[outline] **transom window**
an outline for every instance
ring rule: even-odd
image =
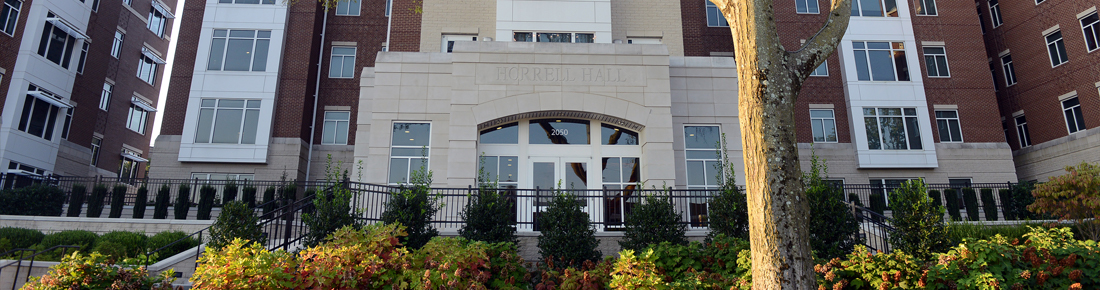
[[[1005,76],[1006,83],[1006,87],[1011,86],[1017,83],[1016,74],[1015,76],[1014,67],[1012,61],[1011,55],[1007,54],[1001,57],[1002,66]]]
[[[1030,135],[1028,127],[1026,117],[1023,115],[1015,117],[1016,127],[1019,139],[1020,147],[1022,148],[1031,146]]]
[[[950,77],[946,55],[944,47],[940,46],[927,46],[923,48],[927,74],[930,77]]]
[[[853,16],[876,17],[898,17],[898,10],[896,0],[852,0],[851,15]]]
[[[819,6],[817,0],[796,0],[796,13],[819,14]]]
[[[5,0],[4,5],[0,14],[0,31],[13,37],[15,31],[23,1],[19,0]]]
[[[201,102],[195,143],[244,144],[256,144],[256,131],[258,126],[261,100],[223,99],[202,99]]]
[[[410,182],[412,177],[412,173],[420,170],[426,171],[429,165],[431,127],[431,123],[401,122],[393,123],[391,142],[390,166],[388,183],[393,184],[401,184]]]
[[[1062,101],[1062,105],[1067,126],[1069,133],[1073,133],[1087,129],[1086,128],[1082,111],[1078,97],[1077,96]]]
[[[494,128],[483,130],[480,134],[479,142],[482,144],[518,144],[518,123],[511,123],[509,124],[501,125]]]
[[[917,15],[928,16],[934,16],[938,15],[935,0],[918,0],[915,7]]]
[[[726,19],[722,13],[717,7],[717,6],[708,0],[704,0],[706,7],[707,22],[709,27],[730,27]]]
[[[590,144],[590,122],[586,120],[562,119],[539,119],[529,121],[529,144],[556,144],[561,145],[574,144]]]
[[[904,46],[903,42],[872,42],[854,41],[853,44],[858,80],[865,81],[908,81],[910,80]]]
[[[837,133],[835,122],[834,113],[833,109],[810,109],[811,124],[813,136],[813,142],[818,143],[833,143],[838,142]]]
[[[961,131],[961,128],[958,115],[957,110],[936,110],[935,112],[940,142],[963,142]]]
[[[602,135],[602,145],[639,145],[638,134],[634,132],[614,126],[605,123],[601,125]]]
[[[917,113],[915,108],[863,108],[868,146],[872,150],[915,150],[922,149]]]
[[[219,71],[265,71],[266,67],[271,31],[263,30],[237,30],[217,29],[214,30],[210,53],[210,58],[208,62],[208,70]]]
[[[1068,57],[1062,35],[1060,31],[1056,31],[1045,36],[1048,52],[1052,67],[1058,66],[1068,61]]]
[[[1092,13],[1080,19],[1082,29],[1086,44],[1087,50],[1090,52],[1097,50],[1100,46],[1098,43],[1098,36],[1100,36],[1100,19],[1097,12],[1092,12]]]

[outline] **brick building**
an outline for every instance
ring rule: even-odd
[[[140,177],[147,162],[151,129],[158,99],[165,56],[169,46],[173,13],[176,2],[171,0],[127,0],[119,2],[38,0],[34,1],[5,1],[1,15],[0,54],[0,92],[0,143],[0,166],[6,167],[6,172],[22,175],[43,175]]]
[[[1071,166],[1083,161],[1100,162],[1100,64],[1097,39],[1100,27],[1095,1],[1037,1],[1004,2],[980,0],[976,2],[983,28],[989,69],[994,76],[1004,134],[1012,148],[1016,169],[1020,179],[1044,181],[1051,176],[1062,175],[1064,166]]]

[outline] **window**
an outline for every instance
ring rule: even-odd
[[[918,120],[915,108],[863,108],[868,145],[868,148],[872,150],[917,150],[922,149]]]
[[[994,28],[996,28],[1003,24],[998,4],[998,0],[989,0],[989,8],[991,15],[991,20]]]
[[[147,120],[148,112],[136,104],[131,104],[128,115],[127,120],[126,127],[131,130],[141,134],[145,134],[146,120]]]
[[[1045,36],[1048,51],[1052,67],[1058,66],[1068,61],[1068,57],[1062,35],[1059,30]]]
[[[216,29],[212,40],[208,70],[221,71],[265,71],[267,61],[271,31],[259,30],[238,30]]]
[[[113,88],[113,84],[108,83],[104,83],[103,90],[101,93],[101,98],[99,104],[99,108],[104,111],[108,111],[110,101],[112,94]]]
[[[323,127],[322,144],[346,145],[348,140],[348,135],[350,120],[350,111],[338,111],[336,112],[324,112],[324,118]]]
[[[336,8],[335,15],[352,16],[359,16],[361,9],[361,0],[349,0],[345,1],[338,1]],[[387,7],[388,9],[388,2]],[[388,17],[388,10],[387,15]]]
[[[638,145],[639,143],[638,134],[629,130],[604,123],[601,126],[601,134],[603,138],[601,145]]]
[[[853,16],[876,17],[899,17],[898,13],[896,0],[852,0],[851,15]]]
[[[1030,136],[1025,116],[1021,115],[1016,117],[1015,116],[1016,127],[1018,135],[1020,142],[1020,147],[1022,148],[1026,147],[1031,146]]]
[[[1035,0],[1036,5],[1040,4],[1041,3],[1045,2],[1045,0]]]
[[[934,16],[938,15],[935,0],[918,0],[915,8],[917,15],[928,16]]]
[[[1086,128],[1082,111],[1078,97],[1075,97],[1062,101],[1062,105],[1067,126],[1069,133],[1073,133],[1087,129]]]
[[[565,145],[590,144],[590,122],[587,120],[563,119],[538,119],[529,121],[529,144],[552,144]]]
[[[90,43],[86,41],[82,44],[81,52],[79,56],[77,70],[78,73],[82,74],[84,70],[85,65],[89,47]]]
[[[122,2],[128,6],[132,6],[132,1],[134,0],[122,0],[124,1]]]
[[[594,34],[590,33],[545,33],[523,32],[513,32],[513,40],[517,42],[539,42],[562,43],[594,43]],[[656,42],[648,41],[648,43],[655,44],[659,44],[660,40],[656,38]]]
[[[20,12],[23,1],[19,0],[4,0],[5,4],[0,12],[0,31],[12,36],[14,35]]]
[[[349,47],[333,46],[332,49],[329,78],[353,78],[355,70],[356,47]]]
[[[1087,49],[1090,52],[1097,50],[1100,46],[1098,39],[1100,35],[1100,25],[1097,24],[1100,20],[1096,11],[1080,19],[1080,21],[1086,43]]]
[[[93,137],[91,144],[92,153],[91,156],[91,166],[97,166],[98,164],[99,154],[101,150],[102,142],[102,137]]]
[[[477,37],[468,35],[442,35],[442,44],[443,44],[441,53],[442,52],[452,53],[454,45],[456,41],[477,41]]]
[[[833,109],[810,109],[811,124],[813,136],[813,142],[817,143],[828,142],[838,142],[834,113]]]
[[[944,46],[928,46],[923,48],[924,55],[927,73],[929,77],[950,77],[946,55]]]
[[[120,55],[121,50],[125,36],[125,34],[120,31],[116,31],[112,45],[111,54],[114,58],[118,59]]]
[[[36,86],[30,85],[24,104],[18,127],[19,130],[47,140],[52,140],[59,107],[46,100],[47,98],[56,101],[57,98],[51,93],[39,90]]]
[[[492,128],[481,131],[479,138],[479,144],[518,144],[518,123],[511,123],[509,124],[501,125],[495,128]]]
[[[886,205],[889,205],[889,194],[900,188],[902,184],[910,180],[916,180],[904,178],[900,179],[886,179],[876,178],[869,180],[873,193],[878,194],[882,196]]]
[[[1005,76],[1006,83],[1006,87],[1011,86],[1017,83],[1017,80],[1014,71],[1014,67],[1013,67],[1011,55],[1007,54],[1001,57],[1002,66]]]
[[[392,6],[392,0],[386,0],[385,15],[386,17],[390,17],[391,16]]]
[[[197,179],[206,181],[210,181],[243,180],[254,180],[254,174],[243,174],[221,173],[192,173],[191,180]]]
[[[819,14],[819,6],[817,0],[796,0],[796,13],[800,13]]]
[[[429,165],[430,147],[430,130],[431,124],[427,123],[408,123],[398,122],[393,125],[391,144],[391,153],[389,175],[389,184],[400,184],[413,182],[413,172],[421,171],[426,172]]]
[[[594,43],[594,34],[588,33],[576,33],[574,43]]]
[[[219,3],[232,4],[275,4],[276,0],[219,0]]]
[[[158,66],[159,64],[152,58],[143,54],[140,58],[138,71],[137,72],[137,77],[150,84],[151,85],[155,84]]]
[[[518,156],[482,156],[479,161],[479,179],[483,173],[490,180],[479,180],[478,183],[491,183],[496,182],[499,188],[518,188]]]
[[[131,184],[139,171],[140,166],[138,163],[144,161],[136,159],[142,159],[140,154],[124,148],[122,151],[120,162],[118,177],[122,183]]]
[[[963,142],[961,134],[961,128],[958,115],[957,110],[936,110],[935,113],[939,135],[940,142]]]
[[[685,126],[684,128],[686,167],[687,165],[687,180],[689,189],[716,189],[719,185],[720,170],[719,166],[721,155],[719,142],[721,139],[721,132],[719,126]]]
[[[853,43],[858,80],[865,81],[910,81],[903,42],[870,42],[854,41]]]
[[[993,62],[990,59],[989,64],[989,68],[991,75],[991,79],[993,82],[995,91],[998,91],[998,83],[996,82],[995,71],[996,68]]]
[[[702,0],[705,2],[706,6],[707,21],[709,27],[728,27],[729,25],[726,19],[717,6],[708,0]]]
[[[200,110],[195,143],[242,144],[256,144],[256,131],[258,126],[261,100],[223,99],[201,99]]]
[[[66,111],[65,120],[63,124],[63,128],[61,134],[61,138],[64,139],[68,140],[69,132],[71,127],[71,123],[73,118],[74,109],[69,107]]]
[[[154,4],[150,9],[148,25],[147,27],[156,35],[159,37],[163,37],[164,35],[165,26],[167,25],[167,19],[163,13],[156,9],[158,4]]]
[[[77,40],[76,38],[66,32],[62,27],[56,26],[52,22],[48,20],[45,24],[38,51],[38,54],[55,63],[60,65],[64,68],[68,69],[70,62],[73,48]],[[56,19],[54,13],[48,13],[48,19]]]
[[[827,77],[828,75],[828,69],[827,62],[824,62],[816,68],[813,72],[811,72],[810,76],[823,76]]]
[[[99,6],[100,0],[93,0],[92,4],[92,8],[91,6],[93,12],[98,12],[98,8]]]

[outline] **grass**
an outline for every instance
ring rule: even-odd
[[[1053,224],[1034,222],[1025,222],[1020,224],[1010,225],[989,225],[965,223],[951,223],[947,226],[949,238],[956,243],[961,243],[964,239],[971,240],[975,240],[988,239],[998,235],[1004,236],[1010,241],[1014,239],[1022,238],[1024,234],[1030,232],[1029,227],[1040,227],[1044,228],[1059,227],[1070,227],[1074,233],[1074,237],[1079,239],[1082,237],[1073,225],[1069,224]]]

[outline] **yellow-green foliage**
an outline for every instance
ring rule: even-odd
[[[165,271],[154,277],[150,277],[148,271],[143,267],[124,267],[107,263],[108,257],[95,253],[83,256],[79,253],[74,253],[63,258],[60,264],[52,267],[49,273],[40,277],[32,277],[30,282],[24,285],[21,289],[26,290],[54,290],[77,289],[133,289],[170,290],[174,279],[172,270]]]
[[[620,252],[620,257],[615,264],[610,287],[617,289],[668,289],[658,272],[654,262],[656,258],[652,249],[648,249],[637,257],[632,250],[627,249]]]
[[[296,271],[298,283],[294,289],[365,289],[404,288],[409,284],[402,274],[410,267],[409,253],[399,242],[398,237],[405,236],[404,226],[395,225],[372,225],[363,230],[357,230],[351,227],[345,227],[335,231],[326,243],[300,251],[298,258],[300,262]]]
[[[259,244],[235,238],[230,244],[218,250],[206,253],[199,259],[197,268],[192,278],[193,284],[192,288],[198,290],[274,290],[289,289],[295,286],[293,270],[297,268],[297,261],[292,254],[281,250],[273,252],[269,251]]]

